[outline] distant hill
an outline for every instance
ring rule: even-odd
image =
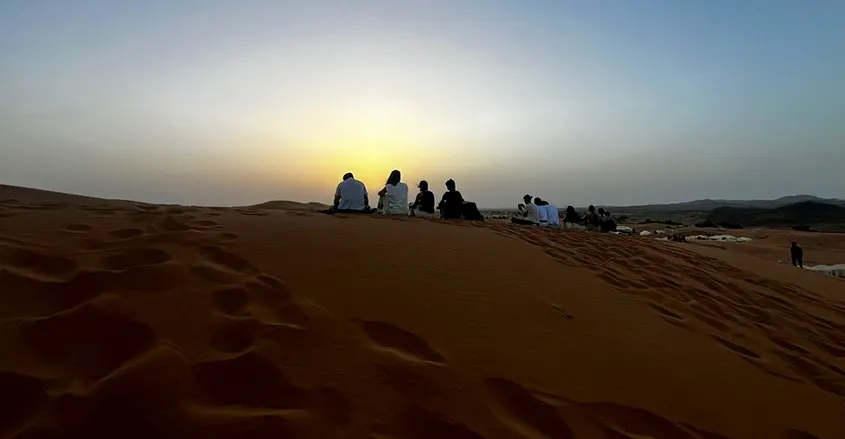
[[[328,208],[330,206],[320,203],[314,202],[304,203],[282,200],[276,200],[274,201],[270,201],[254,205],[249,207],[262,209],[277,210],[323,210]]]
[[[643,205],[612,207],[617,211],[652,211],[656,212],[667,211],[694,211],[698,212],[711,211],[719,208],[726,207],[750,209],[773,209],[794,204],[806,202],[825,203],[825,204],[845,206],[845,200],[837,199],[827,199],[809,195],[791,195],[772,200],[741,200],[707,199],[686,202],[665,204]]]
[[[719,224],[727,223],[732,224],[737,224],[748,227],[759,227],[763,226],[774,227],[812,227],[829,229],[834,228],[845,228],[845,205],[839,204],[824,203],[812,201],[804,201],[768,209],[764,208],[719,207],[713,210],[707,215],[707,219]]]
[[[99,198],[32,188],[0,184],[0,202],[11,203],[19,202],[24,203],[40,203],[63,204],[85,204],[92,205],[108,203],[128,203],[128,201],[122,200],[110,200]]]

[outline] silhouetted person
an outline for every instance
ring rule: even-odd
[[[370,213],[367,190],[363,183],[355,179],[351,172],[344,174],[342,182],[338,184],[334,197],[332,209],[325,213]]]
[[[445,182],[447,190],[443,195],[438,207],[441,213],[442,219],[461,219],[464,200],[460,192],[456,190],[456,183],[451,178]]]
[[[790,254],[793,266],[803,268],[803,249],[797,244],[799,243],[792,241],[790,249]]]
[[[411,212],[414,216],[423,217],[429,217],[434,215],[435,209],[435,198],[433,193],[428,190],[428,182],[424,180],[419,182],[418,186],[419,190],[415,200],[411,205]]]
[[[611,232],[617,230],[617,223],[613,220],[609,211],[602,212],[603,209],[599,209],[600,213],[600,228],[602,232]]]

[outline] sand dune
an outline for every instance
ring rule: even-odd
[[[69,197],[58,200],[19,188],[0,205],[0,438],[84,437],[407,438],[552,438],[845,438],[845,281],[716,248],[583,232],[530,229],[503,224],[448,223],[410,218],[327,216],[301,209],[209,208],[150,205]]]

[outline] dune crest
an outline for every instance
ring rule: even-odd
[[[78,198],[16,188],[13,199],[0,200],[0,274],[0,438],[62,437],[439,438],[470,439],[537,438],[676,439],[845,437],[845,281],[806,271],[784,271],[777,264],[714,248],[584,232],[521,228],[501,223],[449,223],[417,219],[321,215],[299,207],[210,208],[156,205]]]

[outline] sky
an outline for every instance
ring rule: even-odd
[[[412,190],[424,178],[439,197],[446,179],[453,178],[465,197],[487,208],[517,205],[526,192],[561,205],[624,205],[686,201],[703,198],[756,199],[802,194],[845,198],[845,2],[835,0],[556,0],[430,0],[426,1],[322,0],[5,0],[0,3],[0,183],[105,197],[180,204],[244,205],[277,199],[330,202],[343,173],[352,171],[375,195],[392,169],[399,169]]]

